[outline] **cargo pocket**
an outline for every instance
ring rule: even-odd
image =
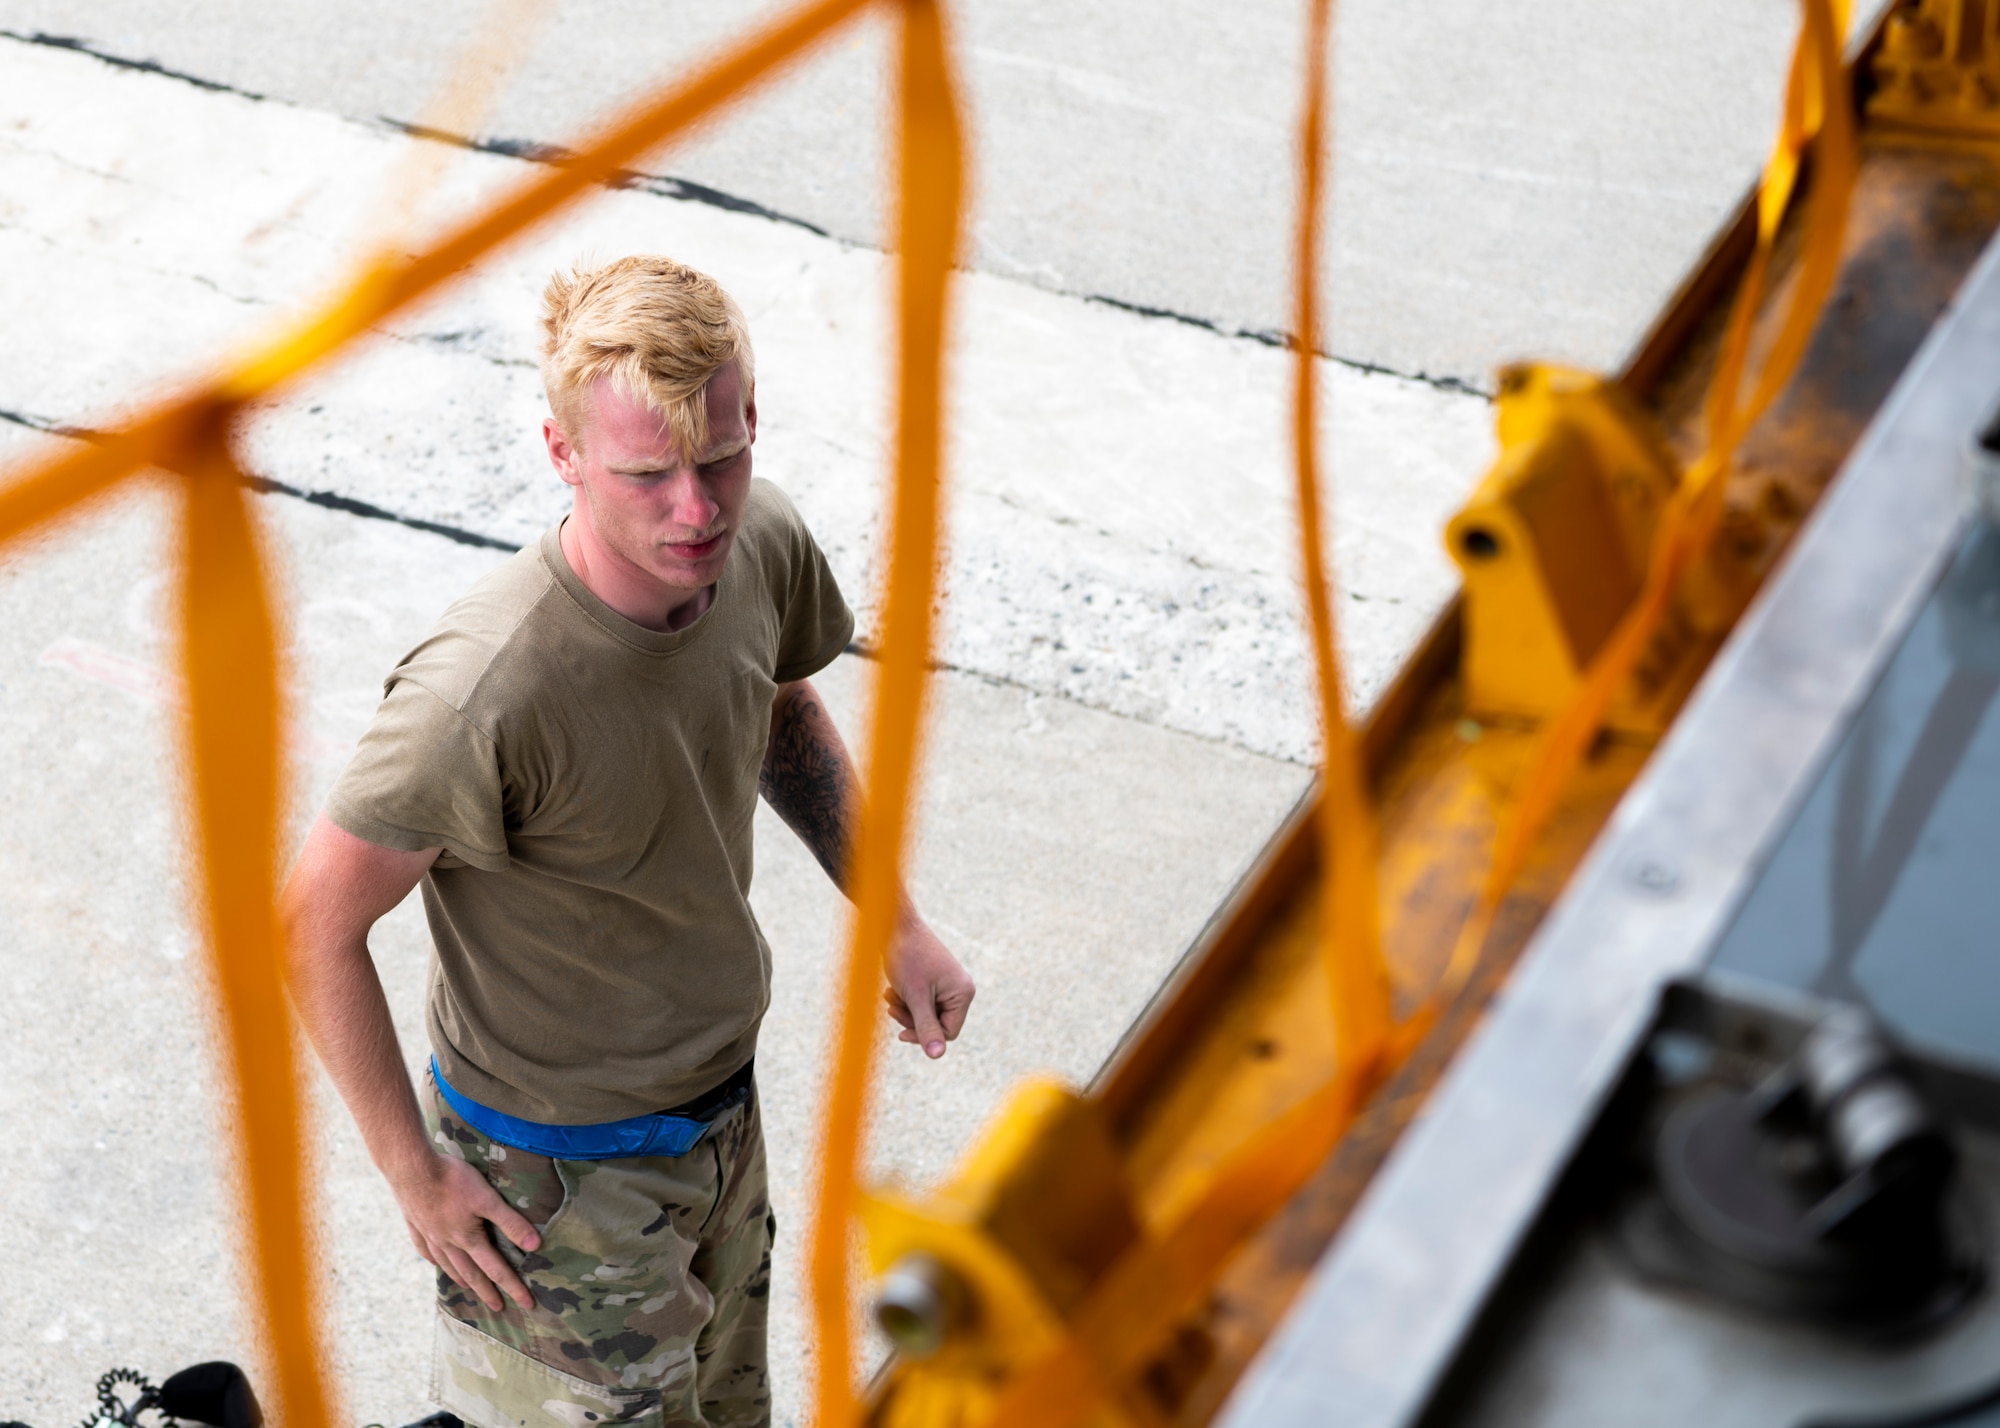
[[[430,1387],[431,1400],[476,1428],[598,1428],[602,1425],[635,1425],[639,1428],[665,1428],[661,1392],[649,1389],[625,1390],[591,1383],[537,1361],[441,1311],[437,1313]]]

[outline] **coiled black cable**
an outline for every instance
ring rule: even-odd
[[[113,1368],[99,1378],[96,1387],[98,1410],[84,1419],[79,1428],[95,1428],[107,1419],[130,1428],[135,1428],[138,1413],[151,1406],[156,1399],[158,1390],[141,1372],[127,1368]],[[132,1385],[140,1391],[129,1403],[116,1391],[120,1383]]]

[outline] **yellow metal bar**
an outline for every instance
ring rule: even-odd
[[[938,0],[903,0],[900,87],[897,460],[881,651],[871,726],[864,807],[853,859],[852,891],[857,907],[833,1044],[834,1073],[824,1112],[819,1189],[809,1265],[817,1330],[817,1422],[825,1428],[842,1428],[856,1418],[850,1326],[850,1232],[857,1204],[859,1144],[879,1019],[879,986],[899,916],[901,867],[923,721],[937,561],[944,363],[950,281],[959,238],[962,179],[961,130]]]
[[[1328,40],[1333,14],[1332,0],[1313,0],[1309,8],[1301,124],[1299,205],[1294,263],[1296,339],[1293,370],[1292,437],[1302,576],[1316,673],[1323,744],[1321,850],[1329,894],[1323,898],[1322,956],[1326,964],[1339,1069],[1345,1083],[1342,1116],[1374,1086],[1389,1036],[1392,1007],[1378,930],[1377,845],[1371,801],[1354,732],[1348,718],[1323,541],[1319,455],[1320,254],[1326,181]]]
[[[188,696],[184,728],[190,759],[206,918],[231,1052],[246,1215],[255,1246],[264,1329],[275,1363],[282,1423],[304,1425],[328,1424],[335,1416],[320,1368],[329,1355],[318,1315],[320,1277],[309,1260],[304,1221],[300,1092],[294,1078],[295,1050],[282,977],[281,935],[275,913],[281,780],[277,647],[265,570],[242,476],[229,452],[224,407],[183,461],[182,650]]]

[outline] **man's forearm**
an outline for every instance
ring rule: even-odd
[[[439,850],[405,853],[368,844],[321,816],[312,827],[279,903],[286,936],[288,983],[294,1005],[314,1047],[359,1126],[375,1163],[392,1181],[420,1166],[429,1149],[384,993],[367,946],[368,933],[379,918],[403,900],[437,856]]]
[[[849,893],[848,872],[856,810],[856,781],[843,739],[809,681],[785,686],[774,706],[770,738],[760,776],[760,790],[766,800],[814,854],[836,886]]]
[[[858,784],[842,738],[809,682],[785,685],[774,703],[771,734],[759,783],[764,797],[813,852],[843,893],[854,895],[849,874],[854,827],[858,819]],[[900,896],[898,927],[886,955],[889,1014],[902,1028],[899,1039],[917,1044],[933,1059],[944,1054],[947,1041],[957,1037],[974,994],[973,981],[926,924],[905,894]]]
[[[291,988],[297,1012],[317,1053],[356,1122],[376,1166],[393,1182],[410,1173],[431,1153],[385,996],[364,939],[326,941],[317,946],[309,934],[295,938],[291,951]]]

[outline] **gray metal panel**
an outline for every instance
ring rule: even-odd
[[[2000,925],[2000,879],[1993,875],[2000,844],[2000,530],[1977,520],[1830,758],[1711,957],[1710,970],[1869,1008],[1904,1048],[2000,1072],[2000,959],[1992,955]]]
[[[1991,246],[1892,394],[1775,579],[1743,621],[1639,783],[1632,789],[1496,1002],[1315,1272],[1296,1307],[1217,1420],[1231,1428],[1337,1423],[1361,1428],[1414,1422],[1635,1047],[1663,981],[1696,970],[1945,561],[1967,509],[1960,473],[1968,437],[2000,393],[2000,243]]]

